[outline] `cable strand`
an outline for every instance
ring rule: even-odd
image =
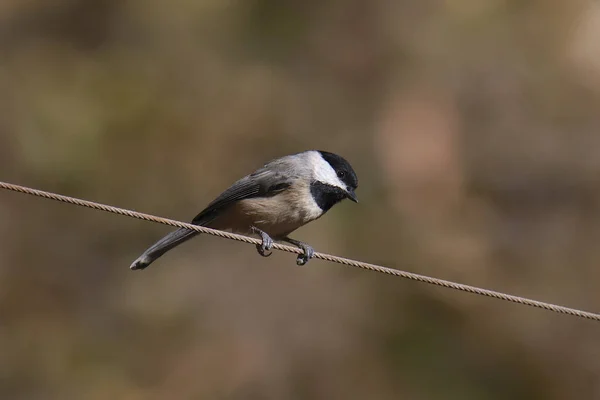
[[[524,305],[595,321],[600,321],[600,314],[575,309],[522,297],[445,280],[382,266],[354,260],[323,253],[315,252],[314,258],[347,266],[373,271],[389,275],[438,286]],[[0,181],[0,188],[15,192],[21,193],[106,212],[152,222],[159,223],[175,227],[190,229],[202,233],[255,245],[262,242],[258,239],[222,231],[161,217],[72,197],[21,186]],[[275,243],[272,248],[279,250],[299,254],[303,251],[298,248]]]

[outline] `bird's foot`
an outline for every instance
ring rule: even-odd
[[[273,253],[270,251],[272,248],[274,243],[272,238],[268,234],[261,230],[255,227],[251,227],[252,232],[259,234],[261,237],[262,242],[256,245],[256,249],[261,256],[266,257],[270,256]]]
[[[302,249],[304,253],[299,254],[296,261],[297,265],[302,266],[306,264],[309,260],[313,258],[315,252],[313,248],[309,245],[305,243],[289,238],[286,238],[281,240],[283,240]]]

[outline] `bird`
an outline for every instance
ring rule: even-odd
[[[296,261],[298,265],[305,265],[314,255],[314,249],[306,243],[290,238],[290,234],[299,228],[321,217],[335,205],[346,199],[359,203],[355,192],[358,186],[358,177],[349,162],[335,153],[319,150],[308,150],[274,159],[268,162],[262,167],[238,180],[216,198],[192,220],[190,224],[249,235],[259,235],[262,243],[256,245],[257,252],[264,257],[270,256],[274,240],[285,242],[296,246],[302,250]],[[131,270],[143,270],[168,251],[199,234],[199,232],[186,228],[180,228],[163,237],[150,247],[130,265]]]

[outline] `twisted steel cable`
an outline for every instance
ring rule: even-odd
[[[486,289],[404,271],[327,254],[315,252],[314,258],[347,266],[364,269],[456,290],[524,305],[591,320],[600,321],[600,314],[580,310]],[[94,202],[8,183],[0,182],[0,188],[79,206],[158,223],[176,227],[191,229],[206,234],[256,245],[262,243],[259,239],[217,230],[130,210]],[[272,248],[297,254],[303,253],[301,249],[275,243]]]

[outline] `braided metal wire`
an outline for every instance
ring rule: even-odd
[[[323,253],[315,252],[314,257],[322,260],[390,275],[452,289],[520,304],[595,321],[600,321],[600,314],[593,313],[513,295],[422,275],[336,256]],[[16,192],[22,193],[84,207],[176,227],[186,228],[211,235],[252,244],[261,244],[260,240],[242,235],[221,231],[174,220],[103,204],[35,189],[8,183],[0,182],[0,188]],[[272,248],[293,253],[299,254],[303,251],[295,247],[275,243]]]

